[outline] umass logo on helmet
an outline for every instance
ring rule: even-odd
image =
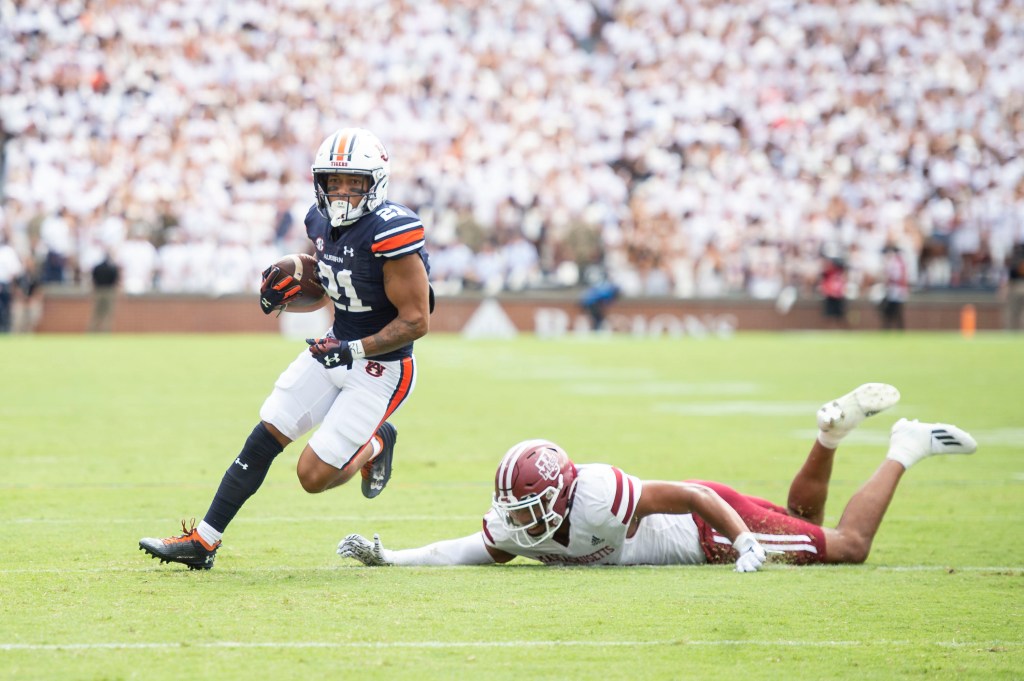
[[[549,480],[554,480],[558,476],[560,469],[559,463],[552,452],[545,450],[539,455],[536,465],[538,471],[543,478]]]

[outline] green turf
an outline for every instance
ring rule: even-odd
[[[1024,663],[1024,415],[1024,339],[986,333],[969,340],[942,334],[742,334],[727,340],[598,339],[466,341],[454,336],[431,336],[417,345],[420,372],[416,394],[394,420],[400,430],[395,476],[384,494],[370,503],[354,485],[316,496],[303,493],[294,476],[297,444],[280,457],[263,486],[229,530],[213,571],[197,573],[155,562],[137,550],[138,537],[174,535],[178,518],[202,517],[223,472],[240,448],[274,379],[303,344],[267,336],[48,336],[0,338],[0,537],[0,679],[414,679],[1020,678]],[[772,565],[758,574],[735,574],[726,567],[620,568],[547,568],[520,561],[499,568],[369,569],[336,558],[335,544],[346,532],[379,533],[393,549],[474,533],[488,504],[494,467],[508,445],[541,435],[559,441],[578,462],[612,462],[642,478],[711,478],[780,502],[815,433],[814,410],[824,401],[867,381],[894,382],[904,394],[900,406],[867,422],[843,444],[836,466],[826,522],[835,524],[848,497],[881,460],[890,423],[902,416],[951,421],[974,433],[981,445],[977,456],[928,459],[906,476],[865,566],[796,568]]]

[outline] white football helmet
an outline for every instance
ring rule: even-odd
[[[311,168],[318,210],[324,217],[330,219],[332,227],[349,226],[364,215],[371,213],[386,201],[390,171],[389,156],[384,144],[372,133],[362,128],[343,128],[328,136],[320,145]],[[369,189],[350,204],[346,199],[353,196],[348,194],[328,194],[327,178],[336,174],[353,174],[369,178]]]
[[[511,447],[501,461],[495,476],[495,489],[492,505],[512,539],[520,546],[526,548],[538,545],[553,535],[562,523],[568,511],[568,502],[574,490],[576,481],[576,468],[565,452],[555,443],[545,440],[526,440]]]

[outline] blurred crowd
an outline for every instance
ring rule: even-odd
[[[86,282],[95,265],[112,254],[125,292],[205,292],[213,295],[256,290],[261,269],[285,252],[307,250],[302,220],[314,197],[308,169],[318,142],[339,126],[366,126],[386,143],[393,159],[390,198],[417,210],[426,222],[434,286],[439,293],[569,287],[611,280],[626,296],[816,295],[825,269],[843,267],[847,297],[860,297],[885,277],[885,252],[901,254],[910,288],[996,287],[1004,280],[1008,255],[1024,236],[1024,4],[1016,0],[921,0],[915,3],[682,0],[332,0],[0,0],[1,241],[19,255],[26,273],[47,284]]]

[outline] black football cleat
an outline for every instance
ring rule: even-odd
[[[392,471],[392,462],[397,436],[397,429],[388,422],[384,422],[377,430],[376,435],[380,437],[383,444],[381,452],[372,460],[363,466],[361,470],[362,478],[362,492],[365,498],[372,499],[379,495],[389,481]]]
[[[202,539],[195,528],[195,523],[193,519],[191,528],[186,528],[186,522],[182,520],[183,535],[163,539],[151,538],[144,538],[139,541],[139,548],[152,556],[160,560],[161,564],[173,562],[184,564],[191,570],[207,570],[213,567],[217,550],[221,543],[220,540],[210,548]]]

